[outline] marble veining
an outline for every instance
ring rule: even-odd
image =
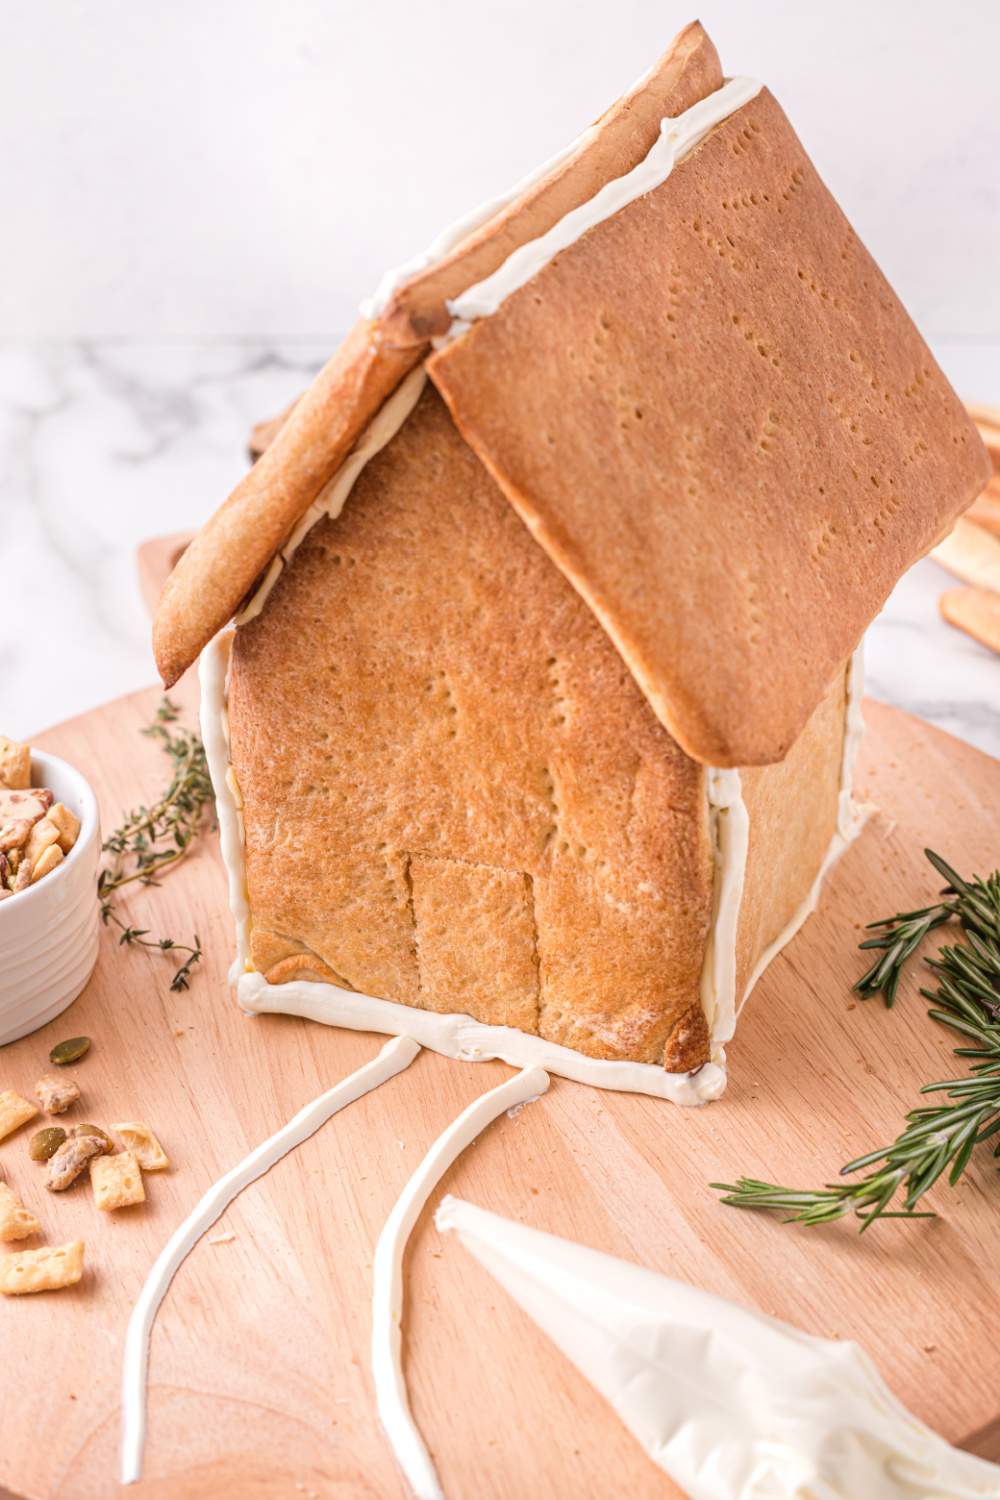
[[[0,504],[5,572],[5,608],[0,617],[0,731],[24,736],[154,680],[148,621],[136,586],[135,549],[144,538],[197,526],[244,472],[247,434],[251,423],[282,408],[320,366],[332,342],[284,345],[251,339],[242,343],[171,344],[127,342],[15,345],[0,348]],[[866,671],[868,693],[907,709],[993,754],[1000,755],[1000,659],[939,620],[936,597],[955,581],[926,559],[905,575],[867,636]],[[1000,404],[1000,346],[948,344],[934,348],[949,375],[967,398]]]

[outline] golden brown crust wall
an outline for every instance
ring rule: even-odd
[[[660,1061],[668,1044],[704,1062],[708,1040],[691,1031],[712,895],[702,771],[669,739],[586,606],[544,556],[455,429],[430,386],[398,436],[364,469],[340,518],[313,527],[277,584],[263,614],[236,632],[229,701],[232,754],[244,804],[254,961],[273,980],[316,972],[368,994],[521,1027],[594,1056]]]
[[[808,898],[836,831],[842,766],[848,667],[844,665],[783,762],[741,771],[741,788],[750,821],[749,847],[737,934],[737,994],[742,996],[755,965],[767,947],[786,929]]]
[[[542,232],[569,207],[589,197],[604,181],[635,164],[649,148],[662,114],[677,112],[720,85],[721,73],[714,47],[697,23],[687,27],[640,85],[604,115],[592,139],[537,185],[464,241],[441,264],[402,286],[377,327],[362,320],[292,410],[264,426],[251,442],[260,459],[197,536],[166,583],[154,627],[154,655],[166,685],[176,680],[210,639],[229,619],[297,522],[335,472],[383,401],[428,351],[427,334],[445,318],[444,298],[455,296],[504,259],[511,250]]]
[[[691,756],[722,767],[780,761],[902,571],[922,554],[985,483],[989,470],[979,437],[910,320],[822,183],[777,104],[766,90],[713,131],[658,189],[635,201],[569,247],[492,315],[431,358],[428,367],[464,435],[547,551],[602,621],[659,717]]]

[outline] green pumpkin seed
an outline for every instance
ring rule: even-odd
[[[31,1139],[29,1146],[29,1153],[31,1160],[38,1162],[49,1160],[66,1139],[66,1131],[60,1127],[48,1127],[37,1132]]]
[[[65,1066],[77,1062],[89,1051],[91,1044],[91,1038],[84,1036],[69,1039],[53,1047],[49,1055],[50,1062],[59,1066]]]
[[[70,1133],[73,1138],[88,1137],[95,1137],[105,1142],[104,1149],[105,1153],[110,1153],[114,1151],[114,1143],[109,1134],[100,1127],[90,1123],[81,1123],[73,1126]]]

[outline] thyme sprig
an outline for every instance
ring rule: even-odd
[[[113,924],[120,930],[119,945],[136,945],[166,953],[187,955],[172,976],[170,990],[177,992],[188,988],[193,966],[203,957],[197,933],[189,944],[168,937],[150,938],[148,929],[134,927],[119,916],[115,908],[116,894],[129,884],[158,885],[164,874],[188,856],[214,798],[202,740],[192,731],[175,725],[180,711],[168,697],[162,698],[153,723],[139,732],[158,741],[172,764],[171,780],[161,798],[151,807],[140,805],[127,813],[123,821],[104,842],[103,851],[111,857],[99,872],[98,889],[101,919],[105,925]]]
[[[923,1095],[944,1095],[944,1101],[916,1109],[907,1114],[907,1125],[893,1143],[863,1155],[840,1169],[841,1177],[864,1171],[865,1175],[849,1183],[835,1183],[816,1190],[798,1190],[743,1177],[734,1184],[710,1184],[725,1195],[721,1202],[737,1208],[775,1210],[784,1213],[787,1221],[811,1225],[832,1222],[852,1212],[860,1219],[862,1232],[880,1217],[934,1217],[933,1212],[916,1207],[945,1171],[952,1187],[960,1180],[977,1145],[995,1139],[993,1158],[1000,1157],[1000,962],[1000,872],[965,881],[933,851],[925,850],[926,857],[949,884],[940,902],[921,911],[902,913],[875,924],[883,936],[863,943],[861,948],[882,947],[886,953],[854,987],[865,995],[883,993],[887,1006],[892,1004],[904,966],[926,933],[954,918],[961,927],[961,941],[941,948],[936,957],[926,960],[935,977],[936,988],[921,987],[920,993],[931,1002],[929,1017],[958,1033],[966,1044],[953,1049],[956,1056],[972,1060],[970,1076],[931,1083],[921,1089]]]

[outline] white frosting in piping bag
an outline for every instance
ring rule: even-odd
[[[664,183],[674,168],[715,127],[756,96],[763,85],[753,79],[736,77],[677,116],[662,119],[661,133],[646,157],[625,175],[607,182],[591,199],[566,214],[543,235],[517,248],[496,271],[447,304],[454,321],[444,341],[459,336],[472,322],[492,315],[512,293],[520,289],[553,259],[598,224],[613,216],[628,204]]]
[[[1000,1496],[1000,1468],[952,1447],[908,1412],[891,1393],[867,1354],[856,1343],[816,1338],[778,1320],[631,1263],[527,1227],[448,1196],[435,1215],[438,1229],[455,1234],[598,1390],[652,1458],[692,1500],[986,1500]]]
[[[183,1223],[175,1230],[154,1263],[131,1314],[125,1338],[122,1371],[121,1458],[121,1484],[131,1484],[141,1477],[146,1424],[146,1389],[150,1335],[157,1311],[177,1270],[202,1235],[216,1222],[235,1197],[279,1160],[319,1129],[331,1116],[403,1070],[419,1052],[419,1044],[404,1036],[386,1043],[375,1058],[308,1105],[275,1134],[261,1144],[210,1188]]]
[[[549,1088],[549,1076],[540,1068],[529,1068],[472,1102],[435,1141],[402,1191],[378,1239],[373,1266],[372,1323],[372,1372],[379,1415],[402,1471],[418,1500],[444,1500],[435,1468],[410,1411],[401,1356],[403,1301],[403,1264],[407,1240],[436,1184],[467,1146],[504,1111],[539,1097]]]

